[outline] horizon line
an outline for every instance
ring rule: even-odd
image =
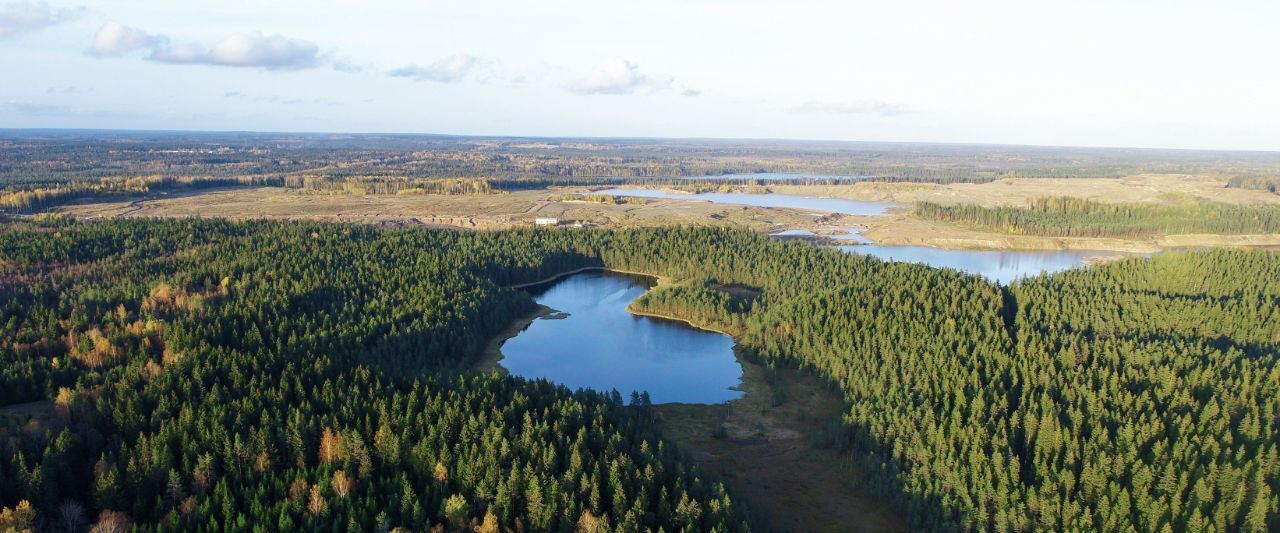
[[[1280,155],[1280,148],[1271,150],[1255,149],[1187,148],[1129,146],[1036,144],[1000,142],[924,141],[825,139],[778,137],[687,137],[568,135],[517,135],[374,131],[270,130],[212,129],[206,130],[155,128],[88,128],[66,127],[36,127],[24,128],[0,127],[0,133],[23,132],[147,134],[228,134],[253,135],[344,136],[369,136],[433,137],[463,139],[585,140],[608,141],[691,141],[714,142],[798,143],[890,145],[990,147],[1104,150],[1128,150],[1189,152],[1275,154]]]

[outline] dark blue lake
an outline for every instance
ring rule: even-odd
[[[513,375],[529,378],[542,378],[574,388],[589,388],[605,392],[617,389],[626,399],[632,391],[648,391],[653,403],[719,403],[740,397],[742,393],[734,388],[741,384],[742,368],[733,353],[734,341],[726,335],[695,329],[681,322],[631,315],[625,307],[649,288],[651,281],[647,278],[604,272],[587,272],[573,275],[530,290],[536,302],[568,315],[561,318],[551,315],[536,319],[523,331],[502,344],[499,364]]]

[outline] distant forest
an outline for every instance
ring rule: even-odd
[[[362,530],[392,528],[492,531],[732,531],[749,529],[743,502],[661,438],[647,402],[467,370],[485,341],[534,305],[526,294],[505,287],[590,265],[641,271],[683,281],[636,302],[637,308],[738,331],[744,355],[769,365],[798,366],[839,387],[848,406],[843,422],[828,428],[828,444],[850,458],[849,479],[893,503],[917,530],[1171,530],[1268,531],[1280,527],[1280,254],[1264,251],[1177,252],[1029,279],[1005,288],[974,276],[714,228],[675,228],[604,231],[531,228],[494,232],[378,228],[320,223],[126,220],[80,222],[54,217],[6,224],[0,232],[0,404],[6,422],[0,430],[0,525],[132,524],[144,530],[221,529]]]
[[[34,213],[85,197],[106,198],[227,186],[279,186],[327,194],[490,194],[555,186],[604,187],[632,184],[714,190],[724,186],[763,187],[770,185],[832,185],[857,180],[903,183],[984,183],[1007,177],[1040,178],[1114,178],[1146,172],[1211,174],[1231,178],[1229,186],[1276,191],[1280,155],[1257,152],[1173,151],[960,145],[789,141],[597,139],[538,139],[395,135],[358,135],[0,130],[0,213]],[[757,173],[783,173],[786,177],[751,177]]]
[[[1223,234],[1257,234],[1280,233],[1280,205],[1268,204],[1239,205],[1199,200],[1191,200],[1171,205],[1106,203],[1076,198],[1059,197],[1036,200],[1030,207],[989,207],[974,205],[945,205],[928,202],[917,202],[913,213],[924,219],[959,223],[1007,233],[1062,237],[1149,237],[1172,234],[1206,233]]]
[[[794,173],[810,177],[847,176],[922,182],[980,182],[1006,177],[1117,177],[1147,172],[1211,174],[1245,179],[1272,178],[1280,173],[1280,154],[1260,152],[1035,147],[1023,146],[795,141],[453,137],[425,135],[374,135],[0,130],[0,173],[6,186],[54,186],[76,181],[157,176],[185,178],[250,178],[302,176],[341,180],[354,177],[377,178],[627,178],[697,177],[759,172]]]

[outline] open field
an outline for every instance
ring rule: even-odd
[[[777,225],[802,225],[814,218],[798,211],[671,200],[655,200],[640,204],[612,204],[570,201],[553,201],[552,197],[566,191],[554,190],[536,190],[487,195],[372,195],[318,194],[276,187],[220,188],[197,194],[155,195],[106,202],[81,202],[61,206],[54,211],[79,217],[202,217],[300,219],[377,223],[407,223],[481,229],[492,229],[531,224],[536,217],[554,217],[564,221],[580,221],[592,225],[610,227],[680,224],[692,225],[715,224],[761,229]]]
[[[883,217],[844,217],[839,223],[867,228],[862,235],[882,245],[914,245],[953,249],[1019,249],[1042,250],[1070,249],[1149,253],[1169,248],[1187,247],[1280,246],[1280,234],[1224,235],[1201,234],[1167,235],[1149,238],[1049,237],[1029,235],[1015,235],[972,228],[957,224],[924,220],[910,214],[910,206],[919,200],[947,204],[973,204],[985,206],[1028,206],[1036,199],[1050,197],[1076,197],[1100,202],[1170,204],[1196,199],[1233,204],[1280,204],[1280,195],[1262,191],[1226,187],[1226,179],[1206,176],[1146,174],[1117,179],[1047,179],[1009,178],[983,184],[944,184],[863,183],[835,186],[803,186],[785,185],[770,187],[772,192],[896,203],[902,206]]]
[[[672,224],[695,225],[717,224],[767,231],[789,228],[818,228],[816,218],[799,210],[728,205],[677,199],[651,199],[643,203],[618,204],[578,201],[554,201],[556,196],[584,188],[532,190],[486,195],[374,195],[326,194],[275,187],[235,187],[185,193],[155,194],[106,202],[83,201],[60,206],[54,211],[80,217],[203,217],[301,219],[493,229],[532,224],[534,217],[550,217],[602,227],[628,227]],[[1225,179],[1200,176],[1146,174],[1120,179],[1045,179],[1011,178],[984,184],[946,184],[862,183],[834,186],[777,185],[769,188],[778,193],[898,203],[902,205],[885,216],[847,216],[825,223],[867,228],[863,235],[882,245],[917,245],[956,249],[1078,249],[1147,253],[1169,248],[1193,246],[1280,246],[1280,235],[1169,235],[1151,238],[1048,237],[999,233],[942,222],[923,220],[910,214],[908,207],[916,201],[993,206],[1024,206],[1041,197],[1068,196],[1100,201],[1169,204],[1194,198],[1236,204],[1263,203],[1280,205],[1280,196],[1264,191],[1225,187]]]
[[[1280,195],[1258,190],[1227,188],[1227,178],[1198,175],[1142,174],[1116,179],[1079,178],[1066,179],[1030,178],[1006,178],[987,183],[921,184],[868,182],[834,186],[807,186],[783,185],[770,187],[773,192],[899,203],[906,206],[922,201],[946,204],[974,204],[986,206],[1027,206],[1034,200],[1046,197],[1075,197],[1113,203],[1167,203],[1192,198],[1228,203],[1244,204],[1259,203],[1280,204]]]

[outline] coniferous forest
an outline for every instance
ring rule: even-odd
[[[657,289],[635,303],[635,310],[677,316],[737,332],[745,357],[813,372],[841,390],[847,405],[839,444],[859,484],[891,501],[916,530],[1267,531],[1280,526],[1280,254],[1267,251],[1168,252],[999,286],[977,277],[716,228],[470,232],[269,221],[125,220],[82,222],[53,218],[9,223],[0,232],[0,408],[27,416],[6,415],[0,430],[0,526],[79,529],[94,523],[160,530],[366,530],[389,528],[495,531],[722,531],[750,529],[747,507],[657,434],[646,402],[469,370],[483,343],[535,305],[513,286],[590,265],[645,272],[687,282]]]
[[[1172,205],[1130,204],[1107,203],[1073,197],[1054,197],[1037,199],[1030,207],[988,207],[977,205],[945,205],[929,202],[918,202],[913,212],[924,219],[962,223],[981,228],[1011,233],[1065,237],[1118,237],[1139,238],[1173,234],[1202,233],[1227,234],[1266,234],[1280,232],[1280,207],[1267,204],[1238,205],[1200,200],[1190,200]]]

